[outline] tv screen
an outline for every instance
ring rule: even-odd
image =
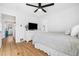
[[[39,26],[35,23],[28,23],[28,29],[31,30],[37,30],[37,26]]]

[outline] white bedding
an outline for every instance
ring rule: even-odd
[[[79,39],[78,39],[74,37],[68,36],[70,35],[66,35],[63,33],[52,33],[42,32],[38,32],[36,33],[35,34],[33,38],[32,38],[36,47],[41,49],[45,51],[50,55],[58,55],[56,56],[62,55],[60,56],[67,55],[72,55],[70,56],[74,55],[73,56],[79,55],[78,50],[78,48],[77,48],[79,45]]]

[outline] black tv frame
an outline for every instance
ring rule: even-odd
[[[28,25],[28,30],[37,30],[38,28],[38,24],[36,23],[29,22]]]

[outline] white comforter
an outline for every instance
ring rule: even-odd
[[[68,35],[66,35],[62,33],[52,33],[42,32],[39,32],[35,33],[35,34],[32,39],[33,39],[34,43],[35,45],[36,43],[36,47],[41,49],[45,51],[50,55],[58,55],[56,56],[61,55],[72,55],[70,56],[74,55],[73,56],[79,55],[78,50],[79,43],[79,39],[78,39],[74,37],[72,37]]]

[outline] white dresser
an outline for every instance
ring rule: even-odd
[[[25,37],[26,41],[32,40],[32,39],[35,35],[37,31],[33,30],[34,31],[26,31],[26,33]]]

